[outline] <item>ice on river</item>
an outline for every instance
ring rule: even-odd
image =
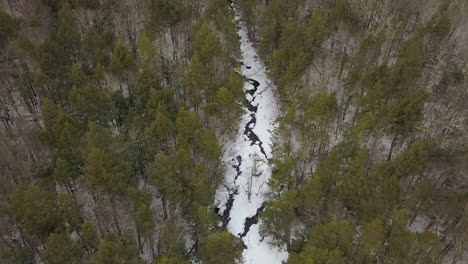
[[[258,106],[256,113],[247,110],[241,120],[235,141],[230,144],[222,159],[228,166],[224,183],[233,191],[237,189],[239,193],[234,196],[235,200],[230,212],[230,220],[227,227],[232,234],[238,236],[244,232],[244,225],[246,218],[254,216],[265,201],[264,195],[268,190],[268,181],[271,175],[271,169],[265,157],[271,158],[272,131],[277,127],[276,120],[278,116],[278,106],[273,91],[273,86],[266,74],[265,67],[259,59],[255,49],[248,37],[245,25],[241,22],[237,32],[241,38],[241,49],[243,66],[241,67],[242,75],[253,80],[245,83],[244,89],[247,101],[253,106]],[[252,225],[246,236],[242,238],[247,248],[242,254],[246,264],[278,264],[287,259],[287,253],[285,249],[271,246],[269,237],[262,238],[259,233],[259,223]],[[218,189],[216,197],[216,203],[220,208],[219,215],[223,214],[229,194],[225,187]],[[241,174],[236,180],[236,170],[230,166],[239,164],[235,158],[239,155],[243,158],[240,168]],[[246,134],[247,129],[258,137],[253,143]],[[255,88],[254,81],[258,82],[257,90],[252,95],[247,92]],[[259,176],[252,177],[252,173]]]

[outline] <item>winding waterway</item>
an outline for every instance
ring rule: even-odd
[[[271,168],[267,161],[271,156],[272,134],[276,128],[276,122],[278,115],[278,105],[273,91],[274,87],[266,74],[265,66],[259,58],[254,46],[248,37],[247,29],[237,12],[236,19],[238,26],[237,32],[241,39],[241,52],[242,60],[241,73],[246,79],[244,90],[246,96],[245,101],[245,113],[242,117],[235,140],[228,144],[228,148],[223,157],[223,161],[231,167],[227,172],[224,186],[217,191],[218,214],[222,217],[222,225],[230,232],[243,240],[245,249],[243,253],[245,264],[278,264],[287,259],[287,254],[284,248],[275,247],[270,245],[270,237],[262,237],[259,232],[260,221],[259,213],[265,209],[265,194],[269,191],[267,183],[271,175]]]

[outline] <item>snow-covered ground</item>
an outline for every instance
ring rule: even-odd
[[[270,246],[271,241],[268,237],[262,238],[259,233],[259,226],[261,222],[251,225],[246,235],[244,230],[246,218],[255,216],[265,200],[265,193],[269,191],[267,183],[271,175],[271,168],[266,160],[271,157],[272,132],[277,128],[276,120],[278,116],[278,106],[273,91],[274,87],[266,74],[265,66],[259,59],[256,51],[248,37],[245,24],[241,22],[239,16],[236,16],[239,23],[238,33],[241,38],[242,67],[240,72],[249,80],[245,84],[244,89],[249,106],[241,120],[235,141],[228,145],[223,160],[229,167],[225,179],[225,185],[230,189],[229,193],[223,185],[218,191],[216,197],[216,204],[220,209],[218,213],[222,216],[230,193],[235,193],[234,202],[230,211],[230,220],[227,227],[232,234],[242,237],[246,247],[243,253],[245,263],[266,264],[282,263],[288,256],[285,249]],[[235,168],[230,167],[239,165],[239,176]]]

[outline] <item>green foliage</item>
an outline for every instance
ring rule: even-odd
[[[210,27],[206,20],[202,20],[199,25],[197,25],[193,43],[192,44],[192,50],[197,53],[199,57],[202,64],[206,66],[213,62],[215,58],[222,55],[222,48],[218,38]]]
[[[393,100],[389,101],[388,106],[388,116],[392,131],[397,134],[402,135],[406,135],[414,131],[415,128],[417,127],[423,116],[424,105],[429,98],[428,92],[423,88],[421,88],[413,92],[406,98],[399,100]]]
[[[202,91],[207,88],[215,86],[211,80],[204,76],[208,76],[210,68],[205,68],[205,65],[203,65],[197,52],[195,51],[191,57],[187,72],[184,76],[184,87],[186,94],[187,92],[186,99],[184,97],[184,101],[188,104],[196,109],[201,106],[202,100]]]
[[[198,144],[201,152],[207,161],[212,162],[216,162],[220,160],[222,150],[219,144],[217,139],[209,130],[205,130],[201,135]]]
[[[212,209],[204,206],[199,206],[196,208],[195,225],[197,235],[201,236],[205,236],[209,234],[213,229],[217,227],[219,220],[219,216],[214,213]]]
[[[363,232],[359,238],[359,246],[357,254],[356,261],[360,263],[376,263],[380,257],[383,255],[385,247],[384,248],[385,238],[385,227],[380,219],[374,219],[373,221],[367,224],[364,228]]]
[[[320,50],[322,42],[327,32],[324,20],[320,11],[317,8],[306,26],[299,25],[299,22],[293,19],[289,19],[282,22],[280,26],[281,30],[277,32],[275,38],[277,43],[274,48],[268,48],[264,47],[264,49],[273,49],[271,60],[271,73],[273,77],[277,82],[280,94],[284,98],[290,101],[293,99],[287,89],[290,87],[295,87],[309,65],[315,54]],[[274,19],[271,31],[278,31],[277,27]],[[268,34],[264,38],[269,38]]]
[[[234,236],[226,231],[217,231],[205,237],[202,237],[200,241],[200,247],[198,253],[199,258],[203,263],[208,264],[217,264],[221,263],[232,264],[238,263],[242,256],[243,247],[240,239]]]
[[[0,258],[4,261],[8,263],[29,264],[31,264],[35,262],[34,258],[35,256],[33,250],[30,248],[25,248],[18,246],[14,247],[11,247],[7,249],[0,249]]]
[[[169,197],[170,200],[177,201],[176,197],[180,196],[181,189],[178,182],[176,171],[176,165],[174,159],[162,152],[159,152],[155,157],[154,161],[151,165],[150,169],[151,177],[151,182],[156,186],[163,197]]]
[[[343,264],[348,262],[353,253],[353,233],[349,224],[347,221],[340,221],[338,222],[332,222],[314,227],[311,231],[310,238],[305,247],[299,254],[292,254],[290,255],[287,263],[299,264],[300,263],[320,264],[333,263],[338,263]]]
[[[441,14],[437,13],[430,19],[422,29],[423,34],[424,33],[429,33],[434,35],[436,39],[440,41],[443,38],[448,34],[451,28],[451,23],[449,15],[445,12]]]
[[[214,193],[212,186],[209,181],[210,180],[207,173],[205,166],[201,163],[197,163],[194,168],[190,180],[192,194],[191,201],[192,201],[204,206],[208,206],[212,204]]]
[[[353,232],[350,225],[347,221],[343,220],[344,221],[333,222],[315,227],[311,231],[309,236],[311,245],[316,247],[331,250],[339,249],[341,253],[342,252],[344,256],[351,256],[352,253]]]
[[[186,6],[182,0],[149,0],[149,9],[151,13],[151,25],[154,26],[170,27],[171,28],[186,18],[188,13]]]
[[[361,22],[359,18],[354,12],[352,7],[354,7],[350,4],[349,0],[340,0],[336,1],[335,5],[331,13],[330,20],[331,24],[332,23],[342,22],[345,29],[350,31],[353,32],[360,28],[361,26]]]
[[[60,209],[57,205],[57,199],[55,195],[35,185],[20,184],[10,197],[11,201],[10,210],[14,215],[16,223],[22,227],[29,234],[36,235],[41,238],[46,238],[51,233],[55,232],[59,233],[65,230],[64,224]]]
[[[293,20],[297,20],[298,16],[297,15],[299,9],[303,7],[304,1],[302,0],[285,1],[279,0],[273,0],[268,3],[262,23],[264,25],[266,25],[262,27],[262,38],[259,44],[260,48],[260,52],[262,57],[266,55],[272,54],[274,50],[278,48],[281,36],[286,36],[283,31],[288,18],[290,18]]]
[[[235,70],[231,69],[229,74],[229,78],[228,82],[224,85],[229,91],[233,96],[237,103],[238,102],[242,102],[245,96],[243,90],[244,83],[244,79],[243,76],[236,72]]]
[[[147,35],[148,34],[142,34],[138,42],[138,54],[139,64],[141,68],[151,70],[157,70],[158,68],[158,51],[151,41]]]
[[[182,108],[177,115],[176,124],[178,135],[183,137],[187,139],[191,143],[195,143],[199,137],[201,132],[202,125],[198,115],[192,111],[188,111]]]
[[[131,179],[124,161],[124,156],[113,148],[114,140],[115,140],[111,135],[110,130],[90,123],[89,130],[84,136],[86,144],[86,158],[84,170],[85,184],[88,189],[98,193],[110,195],[110,196],[121,195],[126,191],[128,186],[132,184],[132,179]]]
[[[45,126],[45,129],[41,136],[42,141],[51,147],[55,147],[60,149],[65,148],[72,148],[76,147],[79,143],[81,136],[83,132],[82,130],[74,119],[65,113],[63,109],[47,98],[42,105],[41,110]]]
[[[397,62],[392,68],[390,75],[388,84],[396,89],[397,94],[401,95],[404,91],[404,88],[420,76],[423,64],[423,54],[422,39],[420,35],[415,35],[414,37],[405,42],[399,51],[398,58]]]
[[[410,148],[396,156],[392,161],[392,163],[395,175],[399,177],[407,177],[411,175],[417,175],[422,173],[426,167],[429,160],[430,150],[429,146],[427,142],[420,141],[416,141],[411,144]]]
[[[343,180],[339,187],[340,196],[344,200],[348,207],[353,209],[354,212],[357,208],[361,200],[365,200],[369,197],[369,193],[368,186],[371,179],[368,175],[369,154],[367,149],[361,149],[358,153],[355,159],[350,162],[346,169],[345,175],[343,176]]]
[[[0,47],[2,47],[7,40],[15,38],[18,31],[19,25],[19,20],[13,17],[6,13],[2,10],[1,12],[0,10]]]
[[[145,263],[139,256],[137,248],[133,245],[127,241],[120,238],[112,234],[108,234],[102,242],[100,243],[98,252],[93,255],[91,263],[96,264],[143,264]]]
[[[64,2],[61,6],[58,15],[58,19],[59,23],[55,37],[55,41],[57,41],[59,45],[65,49],[65,51],[71,53],[68,55],[74,55],[75,51],[78,50],[81,44],[81,39],[79,35],[77,27],[75,24],[75,20],[73,16],[73,13],[68,2]]]
[[[38,52],[40,64],[41,69],[47,77],[60,79],[67,75],[68,69],[72,63],[72,59],[66,49],[61,44],[56,41],[52,40],[47,40],[40,45]],[[61,97],[65,95],[63,95],[59,94],[55,96]],[[67,81],[66,78],[62,80]]]
[[[80,210],[80,207],[74,199],[70,195],[63,193],[59,193],[57,199],[58,206],[61,211],[60,214],[63,218],[65,223],[67,224],[67,228],[72,231],[78,231],[83,221]]]
[[[91,222],[85,220],[81,226],[81,242],[84,248],[90,252],[94,252],[97,250],[99,243],[99,239],[97,234]]]
[[[154,221],[153,212],[149,206],[143,203],[139,205],[137,209],[136,216],[137,223],[141,232],[149,234],[153,230],[155,225]]]
[[[167,254],[169,255],[165,255],[158,258],[153,261],[153,264],[187,264],[191,263],[187,260],[181,258],[173,254]]]
[[[103,31],[96,27],[90,27],[85,33],[83,39],[83,44],[82,48],[87,59],[90,60],[92,65],[96,65],[99,64],[104,65],[108,65],[110,61],[109,54],[114,42],[114,35],[109,31]]]
[[[90,122],[91,122],[104,126],[108,125],[113,119],[115,112],[110,97],[103,91],[94,85],[88,84],[84,87],[74,87],[70,94],[70,103],[72,104],[74,117],[76,116],[75,120],[78,120],[81,124],[82,127],[84,127]]]
[[[125,43],[125,42],[119,40],[116,43],[112,57],[110,63],[110,69],[112,73],[118,77],[119,77],[127,71],[132,70],[135,66],[135,61],[133,56],[128,49],[126,44]]]
[[[145,135],[150,146],[159,146],[159,148],[157,149],[168,150],[170,142],[174,138],[175,134],[175,125],[172,120],[168,118],[168,113],[161,104],[156,111],[156,117],[149,127],[145,129]]]
[[[71,239],[68,235],[51,233],[48,238],[46,245],[46,250],[42,253],[43,257],[47,262],[51,264],[61,264],[65,263],[70,264],[77,264],[82,263],[82,257],[83,253],[77,242]]]
[[[77,0],[76,3],[76,7],[81,8],[95,10],[100,8],[101,7],[101,3],[99,1],[93,0]]]
[[[55,181],[59,184],[63,186],[67,186],[79,176],[73,169],[70,163],[66,160],[61,157],[58,157],[55,161],[55,166],[53,170],[53,174]]]
[[[312,217],[316,218],[319,216],[319,212],[322,196],[322,185],[319,177],[313,177],[307,181],[299,191],[298,196],[298,208],[304,213]]]
[[[295,223],[296,215],[294,210],[297,206],[297,191],[288,191],[282,195],[281,199],[270,201],[270,202],[263,212],[261,212],[260,216],[264,223],[260,227],[260,232],[263,236],[270,235],[272,236],[274,240],[280,243],[283,241],[289,243],[292,235],[291,229],[294,227]]]
[[[282,161],[275,162],[278,169],[277,173],[272,174],[272,179],[268,182],[272,190],[279,190],[285,187],[288,190],[293,188],[296,182],[296,179],[294,179],[295,157],[288,156]]]
[[[392,231],[388,239],[389,246],[386,249],[385,255],[390,263],[401,263],[408,264],[420,260],[426,263],[440,263],[443,246],[437,235],[429,231],[425,231],[421,233],[413,233],[406,228],[408,221],[408,214],[406,210],[401,210],[393,216]]]

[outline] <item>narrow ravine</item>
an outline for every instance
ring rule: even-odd
[[[272,134],[276,127],[276,120],[278,116],[278,107],[270,80],[266,74],[265,66],[259,58],[252,42],[249,40],[246,27],[237,12],[236,16],[239,26],[237,32],[241,39],[241,74],[247,79],[244,87],[245,97],[245,113],[241,119],[238,132],[234,141],[228,144],[228,148],[224,155],[223,160],[229,167],[226,172],[225,183],[217,192],[216,198],[217,212],[222,220],[222,225],[230,232],[243,240],[245,247],[243,254],[245,264],[278,264],[287,259],[286,249],[270,246],[270,237],[261,237],[259,233],[260,220],[258,215],[266,208],[265,195],[268,191],[268,181],[271,175],[271,168],[267,161],[271,156]]]

